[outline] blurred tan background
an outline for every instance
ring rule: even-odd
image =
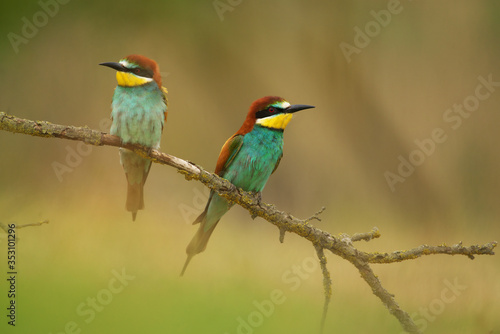
[[[334,234],[364,232],[378,225],[383,238],[358,246],[364,250],[387,251],[410,248],[423,244],[483,243],[499,239],[500,160],[498,155],[500,86],[499,56],[500,6],[494,1],[337,1],[149,1],[72,1],[66,2],[6,1],[0,6],[0,110],[21,117],[108,131],[111,99],[116,82],[114,72],[97,64],[117,60],[131,53],[143,54],[158,61],[169,96],[169,114],[160,149],[213,170],[222,143],[240,127],[252,101],[266,95],[279,95],[296,104],[312,104],[317,108],[298,113],[285,132],[285,156],[264,190],[263,199],[299,217],[308,217],[325,205],[323,221],[314,224]],[[286,277],[291,267],[315,256],[309,243],[288,234],[284,244],[278,244],[278,230],[260,219],[253,221],[243,209],[233,208],[221,222],[206,252],[194,258],[185,278],[177,278],[185,257],[184,250],[196,229],[189,224],[205,205],[206,193],[200,183],[188,182],[171,168],[154,165],[145,188],[146,208],[133,223],[124,208],[125,180],[115,147],[85,147],[75,142],[37,138],[0,132],[0,222],[22,224],[49,219],[51,224],[19,230],[19,272],[21,276],[18,332],[60,333],[69,320],[76,320],[83,332],[99,333],[148,331],[152,333],[238,333],[238,317],[245,319],[256,310],[253,301],[266,299],[274,288],[286,291],[287,300],[251,330],[255,333],[274,333],[279,330],[299,333],[317,329],[322,305],[321,273],[317,268],[292,291]],[[374,268],[385,286],[417,321],[426,333],[491,333],[499,330],[500,269],[498,257],[463,258],[439,256]],[[329,254],[329,264],[334,282],[334,294],[326,329],[349,333],[400,332],[400,327],[349,265]],[[75,311],[78,304],[107,286],[112,271],[124,268],[137,278],[88,324]],[[468,287],[451,303],[439,303],[446,282],[455,280]],[[415,162],[414,171],[390,185],[386,173],[400,174],[402,160]],[[429,143],[436,130],[441,132],[440,143]],[[54,163],[69,167],[66,173],[55,172]],[[427,144],[428,154],[422,153],[415,141]],[[421,314],[426,307],[432,309],[429,319]],[[462,114],[451,110],[465,103]],[[29,21],[36,29],[23,28]]]

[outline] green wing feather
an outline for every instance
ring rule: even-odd
[[[243,145],[243,135],[235,135],[229,139],[224,145],[219,156],[216,167],[215,173],[220,176],[223,176],[224,173],[231,164]]]
[[[278,159],[272,173],[274,173],[278,167],[283,156],[283,152]]]

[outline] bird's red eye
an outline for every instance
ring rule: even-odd
[[[140,73],[140,69],[138,68],[136,68],[132,71],[136,74],[139,74]]]
[[[270,107],[269,110],[270,113],[275,113],[276,109],[274,107]]]

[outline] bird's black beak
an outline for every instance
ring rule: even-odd
[[[122,65],[122,64],[114,62],[106,62],[98,64],[100,65],[109,67],[118,71],[122,71],[124,72],[128,70]]]
[[[315,108],[314,106],[308,105],[303,105],[297,104],[299,105],[292,105],[284,110],[286,111],[284,112],[289,113],[293,113],[297,112],[301,110],[313,108]]]

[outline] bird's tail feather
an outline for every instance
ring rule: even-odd
[[[194,255],[188,254],[187,258],[185,262],[182,270],[180,276],[183,276],[187,267],[191,260]]]
[[[127,192],[126,209],[132,213],[132,218],[134,222],[138,211],[144,209],[144,202],[143,193],[144,183],[141,183],[136,184],[132,184],[128,183]]]
[[[196,223],[201,222],[197,232],[189,244],[186,249],[187,257],[186,261],[182,270],[181,275],[182,277],[191,260],[195,255],[200,253],[205,250],[212,233],[217,225],[218,221],[212,226],[207,230],[205,232],[205,224],[206,222],[204,218],[206,214],[205,212],[194,222]]]
[[[150,161],[139,156],[133,152],[125,149],[120,149],[120,160],[125,172],[128,185],[127,188],[126,210],[131,212],[133,221],[135,221],[138,210],[144,209],[144,194],[143,189],[151,167],[151,161]]]

